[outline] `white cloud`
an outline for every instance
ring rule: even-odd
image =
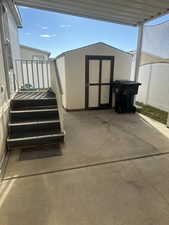
[[[40,37],[45,38],[50,38],[51,36],[52,35],[45,34],[41,34]]]
[[[49,28],[47,26],[43,26],[41,27],[43,30],[47,30]]]
[[[63,28],[68,28],[72,26],[69,24],[63,24],[58,27]]]
[[[40,37],[45,38],[51,38],[56,36],[56,34],[48,35],[50,34],[41,34]]]
[[[48,26],[44,25],[36,24],[36,26],[44,30],[47,30],[48,28]]]

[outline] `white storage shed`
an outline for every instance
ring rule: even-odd
[[[113,105],[113,97],[111,85],[110,85],[112,81],[117,80],[123,80],[130,79],[131,73],[132,58],[132,54],[129,53],[100,42],[95,44],[65,52],[60,55],[56,58],[56,62],[59,75],[63,91],[63,105],[65,109],[70,110],[90,109],[105,108],[111,108]]]

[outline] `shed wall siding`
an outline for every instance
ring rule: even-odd
[[[88,55],[97,55],[114,56],[115,58],[114,76],[114,80],[119,79],[130,79],[131,71],[132,56],[128,54],[126,54],[110,47],[104,45],[98,44],[100,45],[90,46],[89,48],[85,48],[73,51],[65,56],[66,68],[66,83],[67,97],[67,101],[66,108],[69,109],[84,109],[85,107],[85,56]]]

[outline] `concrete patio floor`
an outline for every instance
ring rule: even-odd
[[[0,225],[7,225],[97,225],[169,225],[169,130],[163,125],[159,123],[138,114],[118,115],[109,110],[107,111],[103,110],[99,111],[73,112],[65,113],[65,123],[66,135],[65,144],[61,146],[62,155],[41,159],[27,160],[19,161],[20,152],[18,150],[11,152],[8,163],[6,172],[0,190]]]

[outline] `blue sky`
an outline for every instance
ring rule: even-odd
[[[62,14],[23,7],[19,7],[23,23],[23,28],[19,30],[20,43],[26,45],[36,48],[39,48],[51,52],[53,57],[65,51],[76,48],[81,47],[93,43],[100,42],[104,42],[113,46],[121,49],[127,51],[133,50],[136,48],[137,34],[137,28],[133,27],[120,25],[111,23],[94,20]],[[169,15],[168,15],[161,18],[148,24],[154,24],[162,22],[169,19]]]

